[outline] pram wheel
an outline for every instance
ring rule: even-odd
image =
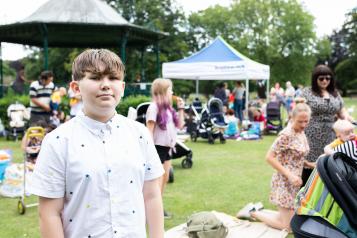
[[[18,213],[21,215],[25,214],[26,210],[26,208],[25,204],[23,200],[23,198],[21,198],[18,202]]]
[[[212,135],[210,133],[208,136],[208,143],[210,144],[214,144],[214,139]]]
[[[186,168],[191,168],[193,164],[193,162],[191,158],[190,156],[190,158],[186,158],[182,160],[181,164],[183,168],[188,169]]]
[[[169,177],[168,181],[169,183],[173,183],[174,181],[174,171],[172,166],[169,171]]]
[[[191,141],[196,142],[197,140],[197,132],[196,131],[192,131],[190,134]]]
[[[223,135],[221,139],[220,137],[220,142],[221,144],[225,144],[226,143],[226,139],[224,137],[223,139]]]

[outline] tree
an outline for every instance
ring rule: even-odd
[[[353,8],[352,11],[346,14],[347,17],[342,29],[337,36],[341,36],[337,39],[340,41],[334,41],[339,45],[335,44],[335,52],[340,54],[338,60],[335,60],[335,71],[337,78],[337,86],[342,90],[344,97],[346,94],[348,89],[357,89],[357,27],[357,6],[354,10]]]
[[[189,49],[189,44],[185,43],[192,41],[185,31],[187,28],[187,20],[182,9],[176,6],[176,2],[173,0],[131,0],[127,1],[119,0],[106,0],[110,5],[117,9],[122,16],[131,23],[146,27],[152,30],[156,30],[168,33],[168,37],[160,41],[160,62],[163,62],[177,60],[185,56]],[[145,49],[145,59],[146,77],[148,81],[151,81],[157,77],[156,61],[156,57],[154,53],[154,46],[151,46]],[[129,78],[134,78],[136,74],[140,73],[140,67],[141,53],[137,51],[131,51],[127,56],[126,66],[127,72]],[[179,90],[187,91],[187,89],[193,89],[193,83],[189,81],[175,81],[173,82],[178,85],[174,87]]]
[[[347,15],[347,19],[343,27],[343,28],[346,32],[346,41],[349,46],[349,56],[353,57],[357,57],[357,11],[357,5],[356,8],[352,9]]]
[[[316,49],[316,53],[317,63],[319,64],[323,64],[328,63],[328,62],[331,58],[332,48],[330,39],[326,36],[317,41],[315,49]]]
[[[208,43],[200,39],[209,39],[209,41],[219,35],[225,39],[236,49],[248,57],[259,62],[270,65],[271,69],[271,78],[273,82],[285,82],[289,80],[294,84],[304,84],[308,82],[315,59],[314,52],[314,48],[316,40],[313,24],[313,17],[295,0],[283,1],[285,0],[235,0],[227,9],[219,6],[215,6],[191,15],[189,18],[190,26],[199,47]]]
[[[348,51],[346,41],[346,30],[342,28],[341,30],[335,31],[332,34],[329,38],[331,44],[332,50],[331,55],[329,61],[329,66],[333,69],[335,69],[338,63],[348,58]]]
[[[70,57],[72,52],[78,52],[78,49],[68,48],[49,48],[48,55],[48,68],[53,71],[54,75],[54,83],[60,85],[64,85],[71,81],[71,68],[65,66],[72,63],[74,59]],[[44,57],[43,51],[37,48],[32,47],[33,53],[21,60],[24,66],[25,64],[25,73],[26,79],[32,81],[37,80],[40,74],[44,69],[43,67]]]

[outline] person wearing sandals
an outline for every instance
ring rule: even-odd
[[[278,207],[278,211],[263,210],[261,204],[249,204],[240,211],[237,215],[238,218],[252,218],[261,221],[272,228],[283,230],[283,229],[290,230],[290,221],[294,213],[294,200],[296,195],[299,190],[302,183],[301,175],[305,161],[305,157],[310,149],[304,131],[308,124],[310,119],[311,109],[305,102],[298,102],[292,111],[292,116],[291,121],[288,125],[279,135],[268,152],[266,157],[267,161],[276,171],[272,177],[271,185],[270,202]]]

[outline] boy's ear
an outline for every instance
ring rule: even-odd
[[[78,81],[76,81],[72,80],[70,84],[70,87],[73,92],[77,95],[80,95],[80,90],[79,86]]]
[[[121,96],[123,99],[124,95],[125,87],[125,82],[123,82],[122,85],[122,91]]]

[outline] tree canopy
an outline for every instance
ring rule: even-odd
[[[314,53],[314,47],[316,43],[316,37],[313,25],[313,17],[307,12],[302,7],[297,1],[293,0],[288,1],[280,0],[236,0],[230,7],[226,8],[217,5],[206,10],[195,13],[189,17],[190,27],[190,31],[195,37],[197,41],[197,46],[200,47],[205,44],[213,38],[220,35],[239,51],[252,59],[271,66],[271,78],[273,82],[279,82],[290,81],[295,84],[307,82],[310,73],[315,60]]]
[[[313,23],[313,16],[296,0],[233,0],[231,5],[227,7],[216,5],[205,10],[196,12],[187,16],[175,0],[105,0],[113,7],[126,19],[131,23],[168,33],[168,37],[160,42],[160,62],[174,61],[190,55],[208,44],[216,37],[220,35],[231,45],[246,56],[261,63],[271,65],[271,79],[273,83],[291,81],[293,85],[302,84],[309,84],[310,74],[315,64],[328,62],[335,71],[338,77],[338,83],[341,88],[356,86],[357,70],[356,64],[357,60],[357,24],[356,9],[348,13],[344,27],[330,36],[317,39]],[[130,82],[139,75],[144,76],[144,80],[151,81],[157,77],[156,61],[155,46],[152,46],[136,50],[130,49],[126,51],[126,80]],[[71,75],[71,64],[74,58],[83,49],[62,49],[50,48],[49,53],[49,68],[53,70],[56,76],[57,82],[69,82]],[[42,69],[43,61],[43,54],[37,49],[23,60],[27,79],[36,79]],[[175,90],[180,94],[194,92],[194,83],[190,81],[174,80]],[[204,93],[212,93],[214,83],[210,82],[201,84]],[[119,48],[113,50],[119,54]],[[144,62],[144,69],[140,67]]]
[[[334,49],[333,53],[334,58],[332,57],[335,68],[334,67],[337,78],[337,84],[344,94],[350,89],[357,89],[357,8],[353,9],[346,15],[347,17],[342,29],[338,32],[334,34],[332,38],[334,45]]]

